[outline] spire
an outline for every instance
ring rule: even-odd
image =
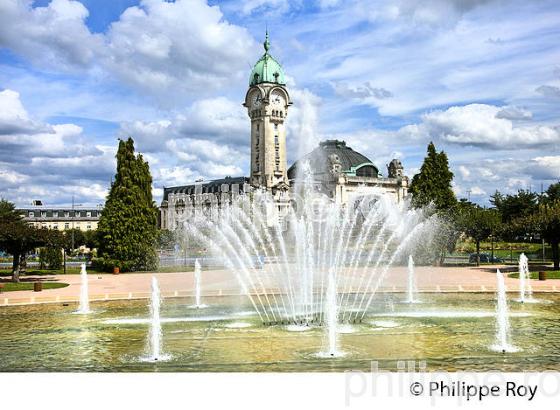
[[[270,47],[269,37],[267,28],[266,31],[265,42],[263,43],[265,51],[265,54],[267,54]]]

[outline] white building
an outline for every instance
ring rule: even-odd
[[[328,140],[320,143],[320,146],[287,169],[286,126],[289,108],[292,104],[286,84],[283,68],[269,53],[270,45],[267,32],[264,44],[264,53],[254,66],[249,77],[249,85],[243,104],[246,108],[251,126],[250,136],[251,152],[249,177],[228,177],[218,180],[194,183],[173,187],[164,187],[164,193],[160,211],[160,226],[164,229],[175,229],[178,219],[184,219],[189,213],[215,205],[220,205],[238,195],[244,195],[252,189],[265,189],[271,194],[277,204],[270,209],[270,214],[274,217],[283,215],[283,209],[289,206],[294,182],[304,160],[310,164],[312,183],[317,191],[325,194],[334,201],[345,204],[352,195],[388,195],[396,202],[400,202],[406,196],[409,182],[407,177],[403,175],[403,167],[399,160],[395,159],[389,164],[387,177],[381,177],[379,170],[368,158],[348,147],[344,141]]]

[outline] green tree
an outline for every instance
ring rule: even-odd
[[[553,184],[549,186],[545,193],[545,197],[544,200],[547,201],[555,201],[560,200],[560,182]]]
[[[63,251],[65,243],[65,238],[63,233],[57,230],[49,229],[44,232],[45,242],[46,255],[46,259],[49,269],[61,269],[63,262]]]
[[[150,270],[157,268],[157,260],[155,247],[157,238],[157,208],[152,198],[152,180],[148,164],[143,158],[141,154],[136,155],[133,141],[130,137],[127,141],[120,140],[117,155],[117,171],[98,225],[100,262],[106,267],[119,267],[122,271],[141,270]]]
[[[536,211],[538,207],[538,194],[524,190],[519,190],[515,195],[504,195],[497,191],[491,197],[490,201],[500,213],[504,223],[508,223],[517,218],[518,218],[530,215]]]
[[[0,202],[0,250],[12,255],[13,259],[12,266],[12,282],[20,282],[20,274],[24,272],[26,264],[26,257],[29,252],[45,243],[45,232],[27,224],[19,213],[15,208],[14,204],[2,199]]]
[[[413,177],[411,182],[409,191],[412,195],[412,202],[414,207],[422,207],[432,203],[435,205],[436,210],[447,210],[453,207],[456,203],[456,198],[453,192],[451,185],[453,178],[453,174],[450,170],[447,155],[444,151],[438,153],[434,144],[431,141],[427,149],[427,154],[421,167],[420,172]]]
[[[560,200],[541,203],[538,208],[533,214],[519,218],[514,221],[514,225],[517,226],[517,230],[525,233],[529,232],[540,235],[551,245],[554,264],[554,269],[559,271],[560,267],[559,245],[560,243]]]
[[[462,202],[457,207],[457,224],[459,229],[474,240],[476,244],[477,266],[480,264],[480,243],[498,232],[500,228],[501,218],[499,211],[491,208],[484,208],[470,202]]]

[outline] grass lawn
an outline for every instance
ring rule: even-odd
[[[46,269],[33,269],[29,268],[31,269],[27,269],[26,274],[21,276],[23,277],[31,275],[45,276],[52,275],[60,275],[64,274],[64,269],[56,269],[52,270]],[[67,267],[66,274],[79,274],[81,269],[77,267]],[[11,269],[0,269],[0,277],[11,277]]]
[[[560,271],[546,271],[546,278],[549,279],[560,279]],[[535,279],[538,280],[538,272],[530,272],[530,275],[531,279]],[[517,272],[510,274],[509,273],[508,277],[513,278],[519,278],[519,274],[520,273]]]
[[[21,275],[21,277],[36,275],[37,276],[61,275],[65,274],[63,269],[48,270],[50,269],[33,269],[29,268],[25,275]],[[162,267],[158,268],[155,272],[160,273],[183,272],[191,272],[195,269],[191,266],[171,266],[169,267]],[[76,267],[67,267],[66,274],[79,274],[82,268]],[[11,277],[11,269],[0,269],[0,277]],[[109,273],[107,272],[101,272],[90,267],[88,267],[87,270],[89,274],[94,274]],[[129,272],[132,273],[154,273],[152,272]],[[204,267],[203,270],[206,270],[210,268]],[[121,273],[126,275],[128,273]]]
[[[13,283],[7,282],[9,283],[3,283],[4,285],[2,292],[20,291],[29,290],[33,290],[34,282],[27,282]],[[46,282],[42,284],[43,289],[51,289],[62,288],[70,285],[66,283],[50,282]]]

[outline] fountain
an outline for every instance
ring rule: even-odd
[[[332,357],[338,356],[339,354],[337,350],[337,341],[338,311],[337,302],[336,281],[333,270],[329,274],[329,279],[327,287],[326,304],[326,309],[325,316],[326,314],[327,331],[328,347],[327,354]]]
[[[532,288],[530,280],[530,274],[528,266],[528,259],[524,253],[522,253],[519,258],[518,268],[519,274],[519,290],[520,294],[519,298],[519,302],[524,303],[529,303],[535,301],[532,296]]]
[[[414,275],[414,263],[412,255],[409,255],[408,262],[408,272],[407,295],[407,303],[411,304],[419,302],[415,296],[416,291],[416,287]]]
[[[195,291],[195,304],[191,307],[199,309],[207,306],[201,303],[201,266],[197,258],[195,261],[194,273]]]
[[[510,326],[505,284],[503,275],[498,268],[496,273],[497,277],[497,293],[496,316],[496,342],[491,348],[496,351],[504,353],[509,352],[516,352],[518,349],[511,345],[510,340]]]
[[[144,361],[159,361],[166,360],[169,356],[162,354],[161,350],[162,338],[162,332],[160,314],[160,308],[161,302],[160,291],[157,279],[152,276],[151,287],[150,312],[151,317],[148,341],[148,356],[144,358]]]
[[[250,195],[239,196],[232,203],[224,205],[211,217],[200,213],[184,214],[183,233],[189,243],[198,243],[223,260],[224,266],[231,271],[261,322],[267,325],[279,324],[293,326],[326,325],[333,305],[329,300],[334,292],[337,299],[335,320],[346,323],[358,323],[362,321],[391,266],[421,238],[427,242],[434,227],[421,210],[409,208],[406,203],[396,204],[386,197],[373,195],[356,196],[345,207],[313,191],[313,184],[303,183],[299,191],[305,199],[293,207],[286,208],[286,213],[280,217],[272,209],[277,209],[269,192],[256,190]],[[258,254],[275,262],[262,266],[256,263]]]
[[[89,302],[88,281],[88,277],[85,263],[82,263],[81,266],[81,273],[80,271],[81,283],[80,292],[79,307],[76,313],[81,314],[87,314],[91,313]]]

